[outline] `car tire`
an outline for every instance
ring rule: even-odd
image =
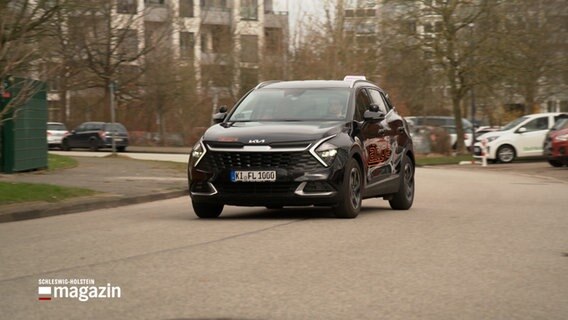
[[[205,219],[211,219],[216,218],[222,213],[224,206],[225,205],[219,204],[218,204],[193,202],[192,203],[193,209],[195,214],[200,218]]]
[[[67,140],[63,140],[61,144],[61,149],[64,151],[70,151],[71,149]]]
[[[406,210],[410,209],[413,203],[414,196],[415,190],[415,171],[413,163],[411,159],[408,155],[405,155],[403,159],[400,181],[399,191],[388,201],[392,209],[397,210]]]
[[[510,163],[515,159],[516,155],[515,148],[510,145],[501,145],[497,150],[496,157],[499,162],[504,163]]]
[[[550,159],[547,160],[550,165],[554,167],[562,167],[563,165],[563,163],[559,161]]]
[[[336,207],[334,207],[334,217],[351,219],[357,217],[361,208],[363,179],[361,167],[355,159],[351,158],[347,163],[344,174],[343,180],[342,195]]]
[[[89,150],[95,152],[98,150],[98,141],[95,139],[91,139],[89,142]]]

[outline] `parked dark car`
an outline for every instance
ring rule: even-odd
[[[552,128],[548,132],[544,142],[543,150],[549,164],[555,167],[561,167],[565,165],[568,166],[568,114],[564,114],[557,120]]]
[[[127,130],[122,124],[118,123],[92,122],[85,122],[72,131],[62,140],[61,145],[63,150],[68,151],[74,148],[87,148],[92,151],[96,151],[102,148],[112,148],[112,140],[113,134],[117,151],[121,152],[125,151],[129,143],[129,136]]]
[[[264,206],[268,208],[280,208],[284,206],[330,206],[338,218],[355,218],[360,211],[362,199],[381,197],[388,201],[394,210],[407,210],[412,206],[415,192],[415,164],[413,146],[407,123],[397,112],[386,93],[376,85],[363,79],[346,77],[344,81],[294,81],[261,83],[243,97],[230,112],[218,114],[214,117],[219,123],[209,128],[193,148],[189,159],[188,174],[191,200],[195,214],[202,218],[215,218],[220,215],[225,205],[250,206]]]

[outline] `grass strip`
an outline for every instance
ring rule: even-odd
[[[38,201],[52,202],[56,202],[75,197],[88,196],[95,194],[96,191],[86,189],[70,187],[64,187],[46,184],[4,182],[0,182],[0,205],[15,203]]]

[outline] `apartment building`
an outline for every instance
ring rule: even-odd
[[[262,80],[273,78],[285,78],[287,59],[288,27],[288,12],[277,12],[273,10],[273,0],[117,0],[117,14],[123,15],[144,13],[143,27],[146,41],[150,39],[149,34],[156,30],[171,30],[171,36],[166,39],[166,46],[171,46],[175,57],[181,65],[193,64],[199,91],[217,94],[241,93]]]
[[[286,78],[289,31],[288,12],[274,10],[273,0],[94,0],[87,2],[78,1],[79,7],[67,19],[69,42],[78,44],[73,49],[78,60],[84,60],[94,52],[106,51],[101,54],[100,64],[105,63],[105,54],[112,55],[111,61],[122,61],[119,68],[110,65],[105,68],[119,70],[112,78],[120,82],[123,89],[129,74],[133,74],[154,64],[162,63],[165,56],[176,68],[187,70],[194,79],[193,83],[198,94],[214,106],[234,103],[236,99],[262,80]],[[83,95],[106,97],[92,89],[77,91],[70,85],[70,91],[58,89],[51,93],[51,119],[67,119],[61,112],[69,114],[69,110],[83,105],[79,98]],[[100,91],[106,90],[104,86],[98,85]],[[92,110],[107,110],[103,106]],[[107,43],[110,38],[109,48],[103,48]],[[145,51],[156,43],[156,48]],[[112,43],[116,43],[116,50],[112,49]]]

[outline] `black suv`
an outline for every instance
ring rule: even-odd
[[[406,121],[397,112],[386,93],[375,84],[360,78],[346,77],[345,81],[272,81],[261,83],[243,97],[230,112],[217,114],[214,118],[219,123],[209,128],[193,148],[189,158],[188,173],[190,192],[194,211],[200,218],[214,218],[220,215],[225,205],[280,207],[287,206],[331,206],[336,217],[353,218],[359,214],[362,199],[380,197],[388,200],[392,209],[407,210],[412,206],[415,186],[414,178],[415,164],[413,147]]]
[[[125,127],[120,123],[90,122],[83,123],[73,130],[62,140],[61,145],[63,150],[68,151],[74,148],[88,148],[92,151],[96,151],[100,148],[112,148],[112,137],[114,136],[115,145],[117,150],[121,152],[125,151],[129,143],[129,136]]]

